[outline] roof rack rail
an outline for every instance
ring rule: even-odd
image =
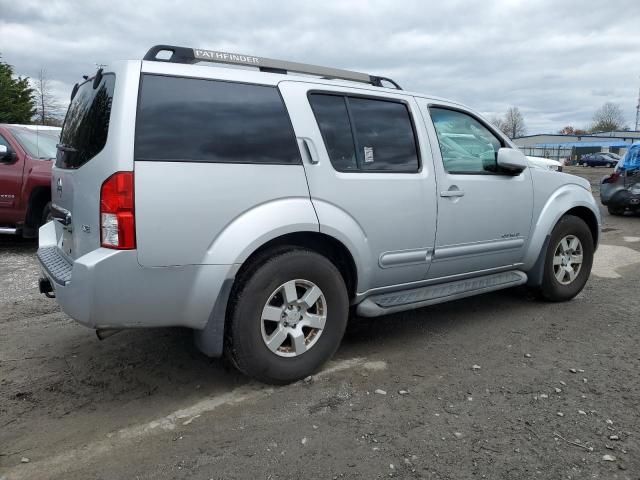
[[[165,45],[155,45],[142,58],[147,61],[155,61],[188,64],[192,64],[202,61],[235,65],[251,66],[259,68],[260,71],[285,74],[291,72],[315,75],[331,79],[341,79],[370,84],[374,86],[382,87],[384,82],[388,82],[396,89],[403,90],[396,82],[386,77],[376,76],[358,72],[274,59],[226,52]],[[159,57],[159,53],[164,53],[163,57]],[[167,58],[166,53],[172,54]]]

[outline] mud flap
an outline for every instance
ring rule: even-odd
[[[547,235],[544,242],[540,252],[539,256],[534,265],[527,273],[528,280],[526,285],[530,287],[537,287],[542,285],[545,264],[545,260],[550,240],[550,235]]]
[[[234,279],[227,278],[224,282],[206,325],[203,330],[194,330],[194,341],[198,349],[205,355],[209,357],[222,357],[224,341],[224,332],[227,306],[232,287],[233,287]]]

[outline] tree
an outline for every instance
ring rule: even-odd
[[[41,68],[37,79],[33,82],[37,107],[37,120],[39,124],[46,125],[59,126],[61,122],[61,107],[52,92],[51,87],[51,83],[44,68]]]
[[[572,126],[565,126],[565,127],[561,129],[558,133],[564,135],[583,135],[588,133],[587,130],[583,129],[575,128]]]
[[[508,110],[504,118],[504,125],[503,132],[507,134],[511,139],[522,136],[526,134],[526,128],[523,116],[517,107],[513,106],[508,109]]]
[[[30,123],[32,118],[35,114],[34,95],[33,89],[29,86],[29,78],[15,77],[13,67],[5,62],[0,61],[0,123]]]
[[[594,113],[592,126],[590,127],[591,132],[602,132],[624,130],[628,128],[625,124],[625,119],[621,108],[617,104],[610,102],[606,102]]]
[[[501,131],[505,132],[505,126],[504,121],[499,115],[495,115],[489,118],[490,123]]]

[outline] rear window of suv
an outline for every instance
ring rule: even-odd
[[[277,87],[212,80],[162,76],[148,74],[143,76],[137,118],[135,156],[136,161],[166,161],[267,164],[301,164],[301,159],[292,125]]]
[[[98,84],[94,86],[94,79],[89,79],[80,86],[71,102],[64,122],[57,154],[56,166],[62,168],[75,169],[80,167],[97,155],[105,146],[107,139],[115,81],[115,74],[108,73],[103,75]]]

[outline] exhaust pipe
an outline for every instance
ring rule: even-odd
[[[96,330],[96,334],[99,340],[103,340],[118,333],[122,331],[122,329],[113,329],[108,328],[104,329],[98,329]]]

